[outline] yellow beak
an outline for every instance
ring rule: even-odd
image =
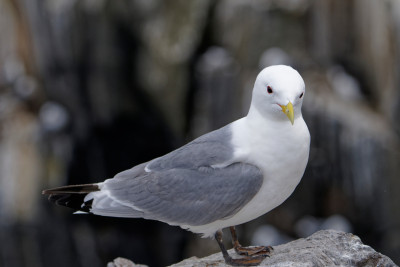
[[[291,102],[289,100],[289,102],[286,106],[280,105],[281,109],[282,107],[282,112],[286,114],[290,121],[293,126],[294,122],[294,115],[293,106]]]

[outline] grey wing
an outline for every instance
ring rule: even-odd
[[[231,124],[230,124],[222,128],[204,135],[185,145],[174,151],[159,158],[154,159],[147,164],[146,170],[151,171],[161,171],[176,168],[181,168],[185,169],[196,168],[203,166],[210,166],[228,162],[232,159],[234,151],[231,145],[232,134],[231,131]]]
[[[202,167],[198,169],[174,169],[158,172],[152,172],[144,176],[133,179],[110,179],[105,183],[104,188],[114,200],[132,208],[133,218],[140,210],[140,217],[162,221],[172,224],[197,226],[210,223],[219,219],[228,218],[233,215],[252,199],[262,185],[262,175],[260,170],[253,165],[242,163],[235,163],[220,169],[214,169],[210,167]]]
[[[261,186],[263,180],[261,172],[256,166],[239,162],[233,163],[233,148],[230,144],[231,134],[230,125],[205,135],[178,149],[164,156],[140,165],[119,174],[114,178],[105,181],[100,192],[94,200],[93,207],[93,212],[100,215],[130,217],[140,217],[162,221],[172,224],[201,225],[232,216],[254,197]],[[223,167],[214,168],[215,164]]]

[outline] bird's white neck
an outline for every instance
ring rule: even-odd
[[[267,124],[271,122],[270,121],[278,122],[280,121],[285,122],[284,120],[285,118],[282,116],[284,118],[277,118],[277,116],[270,116],[267,114],[263,115],[255,106],[256,105],[251,105],[251,106],[248,113],[246,117],[246,119],[250,125],[257,127],[262,127]],[[286,119],[286,121],[288,121],[287,118]],[[283,113],[281,114],[284,115]]]
[[[246,117],[246,118],[250,123],[254,123],[258,125],[259,127],[263,124],[270,123],[274,123],[286,125],[290,125],[290,122],[287,117],[282,111],[278,110],[269,114],[272,112],[263,112],[256,107],[256,105],[252,104]],[[298,119],[302,120],[302,118],[301,109],[296,109],[295,111],[294,118],[295,122]]]
[[[248,128],[247,130],[253,135],[257,133],[261,135],[265,138],[271,135],[276,135],[280,136],[289,134],[293,134],[297,131],[302,131],[305,126],[306,129],[305,123],[302,117],[301,112],[295,116],[294,124],[292,125],[289,120],[284,113],[280,111],[282,116],[275,116],[277,115],[271,116],[261,114],[259,110],[253,106],[251,106],[248,114],[245,118],[246,123]]]

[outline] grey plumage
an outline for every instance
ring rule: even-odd
[[[198,168],[202,166],[209,166],[226,162],[232,158],[233,154],[233,148],[230,143],[232,136],[230,124],[220,129],[209,133],[208,133],[194,140],[186,145],[159,158],[152,160],[147,167],[147,169],[157,171],[172,169],[176,168],[189,169]]]
[[[122,204],[133,208],[132,217],[140,217],[159,220],[172,224],[199,225],[210,223],[216,220],[232,216],[256,194],[262,183],[261,174],[258,168],[248,164],[235,163],[221,169],[214,169],[210,167],[203,167],[196,169],[172,169],[152,172],[145,175],[123,181],[116,179],[107,180],[101,189],[109,192],[109,197]],[[102,206],[95,204],[92,212],[96,213],[96,206]],[[137,214],[138,210],[143,212]]]
[[[187,225],[201,225],[232,216],[254,197],[262,183],[262,174],[258,168],[250,164],[238,163],[229,164],[233,151],[229,143],[231,136],[229,125],[219,130],[209,133],[166,155],[150,162],[142,164],[116,175],[113,179],[108,179],[101,186],[101,191],[92,195],[94,202],[91,212],[101,215],[125,217],[140,217],[162,221],[172,224]],[[227,166],[217,167],[212,166],[227,163]],[[108,192],[105,196],[103,192]]]

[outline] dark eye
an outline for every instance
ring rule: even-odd
[[[300,98],[302,98],[304,93],[302,92],[299,97]]]
[[[270,94],[274,93],[273,92],[272,88],[269,86],[267,88],[267,92]]]

